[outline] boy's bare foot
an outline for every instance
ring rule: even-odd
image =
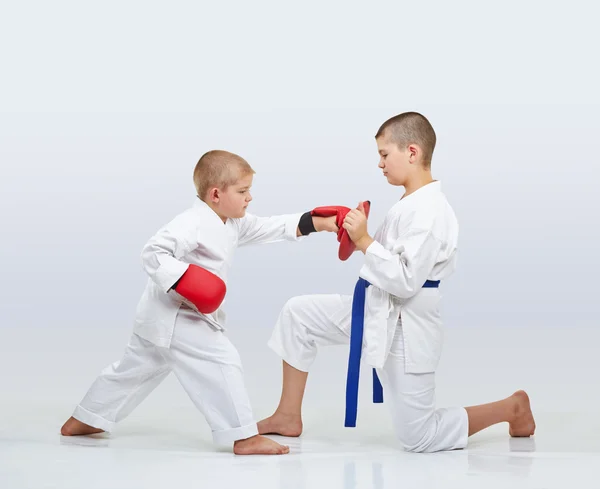
[[[105,430],[98,429],[81,422],[71,416],[61,428],[61,434],[64,436],[69,436],[86,435],[99,433],[103,433]]]
[[[530,405],[529,397],[525,391],[520,390],[514,393],[511,397],[514,403],[514,416],[513,420],[509,422],[509,434],[513,437],[528,437],[534,435],[536,426]]]
[[[303,428],[301,415],[286,414],[276,411],[272,416],[263,420],[258,423],[258,430],[260,434],[276,434],[289,437],[297,437],[301,435]]]
[[[268,438],[258,435],[242,440],[238,440],[234,442],[234,453],[238,455],[250,455],[254,454],[277,455],[285,454],[289,453],[289,447],[280,444]]]

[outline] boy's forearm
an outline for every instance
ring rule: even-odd
[[[366,235],[360,238],[355,244],[357,249],[364,253],[366,253],[366,251],[373,242],[375,241],[370,235],[366,234]]]
[[[150,278],[166,293],[168,292],[187,270],[188,264],[183,262],[176,257],[173,249],[171,249],[163,243],[158,242],[152,238],[144,247],[141,254],[142,264],[143,268]]]
[[[326,220],[327,218],[315,216],[313,216],[313,223],[316,231],[319,232],[326,230]]]

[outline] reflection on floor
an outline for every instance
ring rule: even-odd
[[[541,487],[546,488],[599,487],[596,477],[600,459],[600,423],[593,414],[537,414],[537,435],[527,439],[510,439],[506,426],[499,425],[472,437],[466,450],[432,454],[409,454],[396,447],[394,439],[385,422],[374,419],[364,420],[357,429],[345,429],[333,423],[331,414],[311,413],[305,416],[307,428],[301,438],[272,437],[291,447],[291,454],[283,456],[234,456],[227,447],[214,447],[208,431],[192,408],[181,411],[168,422],[148,414],[123,422],[115,433],[82,437],[61,437],[57,432],[65,415],[54,410],[33,416],[24,406],[20,413],[11,408],[10,416],[3,416],[0,434],[0,488],[11,489],[47,487],[72,488],[121,488],[188,487],[241,488],[344,488],[472,488]]]

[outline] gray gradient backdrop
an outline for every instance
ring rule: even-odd
[[[67,416],[102,367],[119,358],[130,334],[135,307],[146,280],[140,265],[140,249],[156,230],[193,201],[192,170],[201,153],[213,148],[228,149],[245,157],[257,171],[250,212],[263,215],[303,211],[322,204],[354,205],[364,198],[372,200],[371,234],[403,190],[389,186],[379,171],[374,134],[384,119],[406,110],[419,110],[431,120],[439,136],[433,168],[458,216],[461,227],[459,271],[443,285],[446,342],[438,377],[439,404],[473,404],[502,397],[521,387],[529,390],[535,408],[548,411],[597,410],[600,406],[597,388],[599,325],[597,314],[598,243],[598,119],[597,70],[589,60],[591,19],[575,6],[568,12],[519,6],[521,16],[514,16],[508,3],[494,12],[494,22],[474,5],[428,17],[438,41],[423,39],[414,60],[415,38],[425,28],[415,20],[432,12],[373,6],[367,11],[310,6],[283,13],[273,5],[240,6],[227,17],[225,7],[159,7],[129,4],[91,12],[76,4],[36,5],[37,16],[28,18],[24,7],[13,7],[1,20],[0,36],[14,48],[5,50],[0,113],[1,208],[0,280],[0,388],[4,406],[51,406]],[[351,292],[363,258],[358,253],[344,264],[337,259],[335,235],[320,234],[300,244],[282,243],[238,250],[229,281],[229,333],[241,353],[257,418],[268,414],[279,398],[280,362],[265,345],[279,311],[289,297],[310,293]],[[342,418],[347,348],[332,348],[318,358],[308,386],[306,409],[331,408]],[[137,411],[165,420],[176,406],[192,407],[172,375]],[[360,394],[368,401],[370,382],[367,375]],[[538,20],[535,40],[527,26]],[[28,31],[18,28],[27,19]]]

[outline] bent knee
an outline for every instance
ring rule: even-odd
[[[288,329],[292,327],[296,328],[304,324],[310,301],[307,300],[307,296],[297,296],[288,300],[284,305],[280,313],[277,324],[278,327],[284,327],[284,329]]]
[[[284,305],[282,311],[288,314],[296,314],[300,311],[305,310],[310,301],[309,298],[311,296],[304,295],[302,296],[296,296],[289,299],[287,301]]]

